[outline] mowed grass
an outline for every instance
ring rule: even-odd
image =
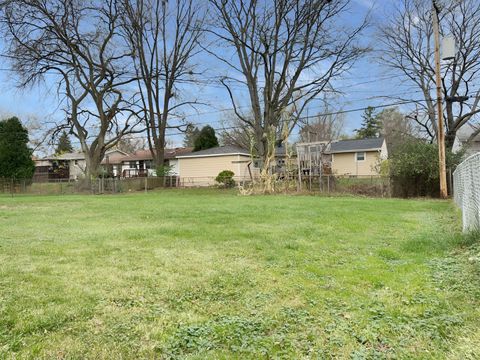
[[[0,358],[93,359],[186,358],[190,359],[327,358],[474,359],[480,357],[480,279],[480,251],[475,238],[460,235],[459,217],[451,202],[420,200],[373,199],[347,197],[283,196],[241,197],[232,192],[205,190],[165,190],[153,193],[105,196],[0,197]]]

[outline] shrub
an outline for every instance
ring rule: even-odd
[[[159,177],[163,177],[172,175],[173,165],[161,165],[163,166],[158,166],[156,169],[156,176]]]
[[[393,195],[405,197],[416,196],[431,196],[435,197],[439,196],[439,172],[438,149],[436,144],[431,144],[416,140],[411,140],[399,146],[391,157],[389,164],[393,188]],[[446,166],[453,171],[460,161],[462,154],[454,154],[447,150],[446,155]]]
[[[234,174],[235,175],[233,171],[227,170],[222,170],[215,179],[215,181],[227,188],[230,188],[235,186],[235,182],[233,178]]]

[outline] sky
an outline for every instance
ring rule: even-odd
[[[383,98],[387,95],[394,95],[405,91],[402,87],[401,78],[387,69],[378,64],[374,57],[379,52],[374,52],[360,61],[346,74],[335,82],[335,87],[341,91],[332,110],[346,110],[359,109],[368,106],[379,106],[395,102],[395,100]],[[9,64],[5,61],[0,61],[0,116],[4,117],[14,115],[23,120],[34,118],[41,122],[62,119],[64,115],[60,107],[54,84],[47,81],[32,88],[20,89],[16,87],[15,74],[9,70]],[[199,87],[182,87],[183,96],[196,98],[208,104],[199,106],[195,109],[184,110],[185,119],[200,126],[208,124],[215,128],[221,128],[231,112],[231,104],[226,91],[220,83],[210,82]],[[371,17],[371,25],[362,36],[362,41],[375,49],[375,25],[381,21],[391,8],[394,0],[352,0],[350,5],[349,12],[343,20],[357,24],[369,13]],[[351,134],[360,126],[362,110],[349,112],[345,115],[344,133]],[[213,60],[204,55],[200,59],[208,74],[216,71],[227,72],[227,68],[218,70],[217,64],[209,63]],[[181,146],[183,137],[175,130],[171,130],[169,138],[173,146]],[[310,116],[319,111],[318,105],[312,105],[307,112]],[[295,138],[297,132],[295,130],[291,137]],[[78,146],[78,142],[72,139],[73,144]]]

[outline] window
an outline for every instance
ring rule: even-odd
[[[136,161],[130,161],[129,166],[129,167],[133,169],[133,168],[137,168],[137,166]]]
[[[366,156],[365,157],[365,152],[357,152],[356,155],[356,161],[364,161]]]

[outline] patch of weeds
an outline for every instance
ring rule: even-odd
[[[395,251],[391,249],[387,248],[382,248],[377,251],[378,256],[379,256],[385,260],[389,261],[394,260],[400,260],[401,258],[399,254]]]
[[[268,327],[265,320],[259,319],[248,319],[234,316],[230,317],[225,316],[199,324],[193,324],[180,326],[167,341],[166,345],[162,352],[171,356],[175,356],[196,353],[200,353],[220,348],[237,353],[261,353],[267,349],[265,342]]]
[[[461,295],[470,297],[476,299],[480,299],[480,246],[473,246],[467,250],[444,258],[436,259],[430,261],[430,265],[432,269],[432,277],[438,287],[445,291],[455,292]]]
[[[255,287],[256,283],[255,279],[250,276],[245,272],[231,273],[223,272],[213,277],[207,282],[186,288],[180,291],[176,291],[172,293],[167,297],[167,301],[176,307],[189,306],[192,304],[199,304],[215,302],[220,303],[230,303],[239,300],[245,296],[245,289],[249,289]]]
[[[247,317],[235,316],[222,316],[202,323],[185,325],[180,326],[167,340],[164,347],[159,349],[162,353],[172,357],[190,354],[201,354],[213,350],[221,350],[245,356],[251,356],[255,358],[269,356],[292,358],[292,353],[300,353],[306,356],[311,352],[318,337],[311,329],[316,320],[307,310],[292,308],[283,308],[273,317],[261,315]]]
[[[129,348],[134,348],[140,346],[139,342],[140,334],[136,327],[135,321],[121,321],[114,319],[112,319],[105,331],[103,335],[108,338],[113,342],[120,344]]]
[[[300,246],[298,244],[294,243],[288,243],[285,245],[285,249],[292,250],[296,251],[300,249]]]

